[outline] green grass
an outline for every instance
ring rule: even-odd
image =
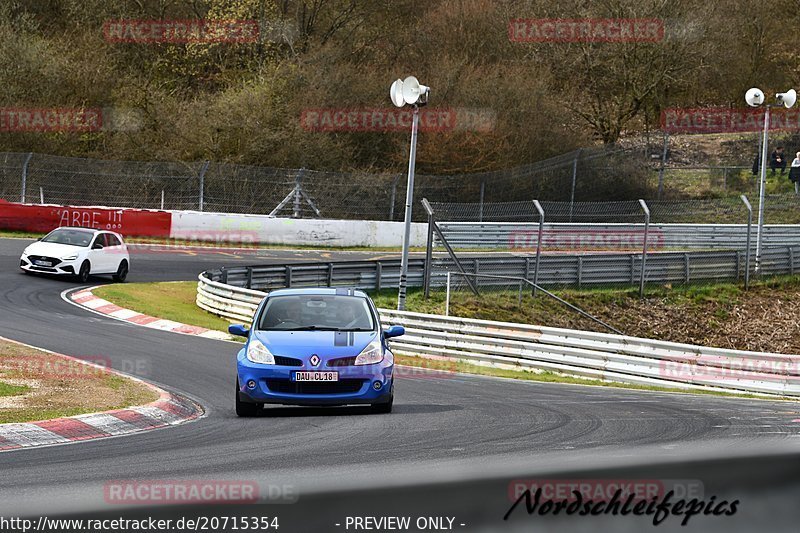
[[[95,295],[118,305],[141,313],[182,323],[227,332],[229,321],[206,312],[196,306],[197,283],[192,281],[186,282],[166,282],[104,285],[93,290]]]
[[[23,385],[16,385],[5,383],[0,380],[0,397],[13,396],[23,394],[29,391],[31,389],[27,386]]]

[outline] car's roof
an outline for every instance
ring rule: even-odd
[[[279,289],[270,291],[269,296],[306,295],[331,295],[354,296],[366,298],[368,297],[366,293],[360,290],[342,287],[338,288],[318,287],[313,287],[311,288],[295,288]]]
[[[107,231],[95,228],[90,228],[75,226],[61,226],[52,231],[61,230],[75,230],[93,233],[97,233],[103,231]]]
[[[62,230],[70,230],[83,231],[89,233],[96,234],[102,232],[107,233],[111,233],[120,237],[122,236],[119,233],[109,230],[97,228],[91,228],[76,226],[63,226],[57,228],[51,231]]]

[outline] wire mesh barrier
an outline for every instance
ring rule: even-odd
[[[0,198],[12,201],[73,205],[104,205],[113,207],[146,208],[272,214],[276,216],[390,220],[402,220],[406,191],[405,173],[334,172],[252,166],[206,161],[188,162],[153,162],[88,159],[28,153],[0,153]],[[644,181],[641,162],[631,163],[632,151],[601,147],[576,151],[535,163],[498,171],[453,175],[434,175],[419,173],[416,177],[415,191],[418,198],[427,197],[442,202],[495,202],[537,197],[560,199],[603,195],[598,186],[622,195],[645,192],[640,186]],[[613,185],[621,174],[637,186],[623,190]],[[415,220],[424,220],[424,215],[417,210]]]

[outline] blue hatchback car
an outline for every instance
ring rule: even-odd
[[[264,404],[307,405],[319,406],[328,405],[369,404],[374,412],[388,413],[392,410],[394,390],[394,359],[386,340],[406,333],[402,326],[393,326],[383,331],[376,306],[364,292],[351,289],[333,288],[275,289],[262,301],[255,313],[251,330],[242,325],[231,325],[228,330],[231,334],[247,337],[247,342],[237,355],[236,414],[245,417],[256,415]]]

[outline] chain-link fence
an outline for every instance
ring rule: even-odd
[[[0,153],[0,197],[10,201],[75,205],[103,205],[115,207],[149,208],[271,214],[278,216],[389,220],[402,220],[406,191],[406,173],[334,172],[263,167],[203,161],[189,163],[103,160],[20,153]],[[601,147],[573,152],[537,163],[499,171],[456,175],[416,175],[415,196],[429,198],[441,202],[495,202],[526,198],[570,199],[614,193],[618,197],[642,195],[647,173],[639,163],[631,163],[631,151]],[[424,214],[416,212],[415,219],[424,221]]]
[[[432,233],[431,247],[438,247],[446,243],[454,252],[450,257],[435,260],[433,269],[456,270],[472,274],[519,277],[552,287],[588,288],[644,286],[649,284],[676,285],[712,281],[746,281],[755,273],[795,273],[795,250],[800,251],[800,209],[800,201],[794,196],[766,197],[761,255],[756,255],[758,204],[752,206],[746,196],[737,199],[680,201],[570,202],[524,202],[481,204],[456,204],[432,202],[428,205],[438,231]]]

